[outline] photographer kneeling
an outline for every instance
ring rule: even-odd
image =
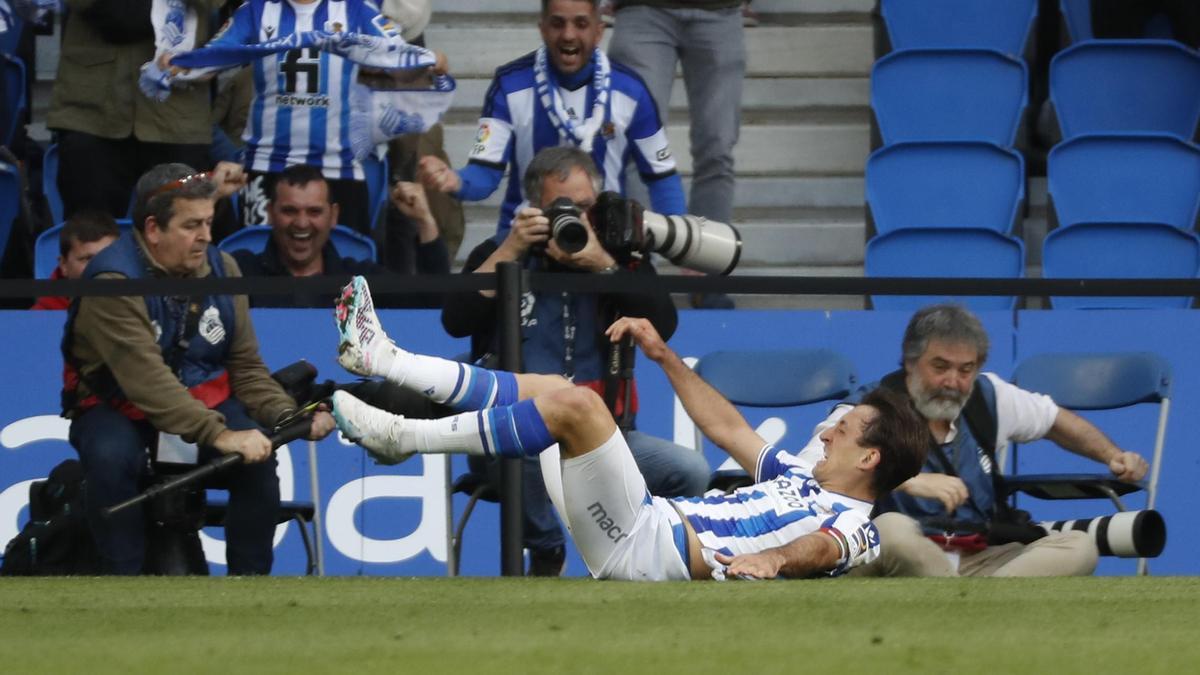
[[[263,431],[291,414],[297,405],[270,376],[261,359],[245,296],[210,296],[82,297],[70,306],[62,347],[65,360],[63,414],[71,420],[69,439],[79,454],[87,483],[86,512],[106,573],[139,574],[144,570],[146,544],[144,512],[139,505],[106,519],[102,510],[137,495],[149,468],[148,449],[192,454],[201,463],[221,454],[239,453],[246,460],[220,474],[221,486],[230,491],[226,529],[228,570],[231,575],[270,574],[273,561],[272,541],[281,499],[271,443]],[[98,254],[85,269],[84,278],[192,278],[241,276],[234,259],[210,246],[214,200],[237,189],[238,177],[219,170],[212,178],[181,164],[163,164],[150,169],[136,184],[135,228]],[[317,412],[311,423],[309,438],[324,438],[335,426],[328,412]]]
[[[651,492],[661,497],[700,495],[707,487],[710,471],[701,453],[637,431],[632,423],[637,401],[635,381],[610,374],[610,358],[625,358],[624,368],[632,369],[632,349],[621,355],[619,346],[610,344],[603,332],[619,316],[647,318],[666,341],[677,328],[677,312],[668,293],[656,290],[654,267],[649,262],[618,264],[618,257],[599,243],[588,212],[596,203],[602,182],[590,156],[573,146],[544,149],[535,156],[524,175],[524,192],[535,207],[521,208],[501,240],[489,239],[471,251],[463,271],[467,273],[492,273],[499,262],[522,261],[529,270],[569,274],[576,273],[631,275],[645,278],[644,293],[579,294],[556,291],[528,292],[522,299],[522,352],[524,373],[558,374],[600,393],[622,430]],[[565,539],[546,493],[538,461],[527,458],[523,475],[524,544],[530,551],[530,575],[556,575],[562,573]],[[453,337],[471,337],[472,360],[487,360],[498,351],[498,310],[494,291],[446,296],[442,317],[444,327]],[[473,464],[473,470],[485,470],[481,464]]]

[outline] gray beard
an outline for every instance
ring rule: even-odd
[[[970,392],[958,399],[957,392],[950,394],[956,398],[936,397],[937,390],[931,391],[925,388],[915,377],[909,376],[906,380],[906,386],[913,401],[914,406],[922,416],[931,421],[943,421],[952,422],[958,418],[970,395]]]

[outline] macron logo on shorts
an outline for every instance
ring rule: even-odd
[[[609,539],[616,543],[627,537],[627,534],[609,518],[605,509],[598,501],[588,506],[588,511],[599,528],[603,531]]]

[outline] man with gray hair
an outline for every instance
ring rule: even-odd
[[[260,356],[246,296],[197,295],[193,297],[82,297],[70,306],[62,347],[64,359],[63,415],[71,420],[69,439],[79,454],[87,482],[86,510],[106,573],[135,575],[144,571],[145,523],[141,507],[130,508],[106,519],[102,510],[136,495],[148,464],[147,449],[153,449],[160,460],[169,453],[174,461],[206,462],[221,454],[241,454],[245,461],[221,474],[221,485],[231,493],[226,523],[227,561],[230,574],[269,574],[273,562],[272,541],[280,500],[271,443],[263,431],[290,415],[297,405],[270,376]],[[182,164],[163,164],[151,169],[137,181],[133,231],[122,236],[90,261],[83,278],[154,279],[241,276],[234,259],[210,246],[214,199],[229,195],[239,184],[226,175],[217,179]],[[333,429],[333,419],[323,411],[313,418],[309,438],[320,439]]]
[[[532,206],[517,210],[512,226],[476,247],[465,262],[464,273],[490,273],[503,261],[520,261],[527,269],[568,274],[590,273],[615,277],[636,276],[649,292],[628,294],[590,294],[543,291],[526,293],[522,299],[521,331],[524,373],[557,374],[600,393],[620,426],[651,492],[659,496],[693,496],[703,493],[710,475],[702,454],[635,430],[633,423],[638,396],[632,374],[626,382],[607,366],[614,357],[632,370],[632,354],[621,354],[604,332],[618,316],[646,318],[665,341],[677,328],[677,313],[669,294],[657,289],[655,268],[649,264],[621,266],[600,243],[589,221],[588,210],[596,203],[602,179],[589,154],[573,145],[545,148],[532,158],[523,177],[523,189]],[[538,461],[530,457],[525,464],[523,494],[525,545],[530,551],[530,574],[555,575],[562,571],[565,539],[546,494]],[[443,309],[443,325],[453,337],[472,337],[471,360],[485,362],[498,350],[497,303],[494,291],[447,295]],[[561,199],[585,226],[587,241],[577,252],[566,252],[554,238],[547,213]],[[477,459],[474,468],[485,469]]]
[[[931,447],[921,473],[901,485],[888,499],[880,500],[875,521],[882,540],[882,556],[856,573],[867,575],[898,576],[1059,576],[1092,574],[1099,552],[1089,536],[1081,531],[1044,534],[1038,529],[1013,522],[1012,513],[996,490],[996,458],[1009,443],[1048,438],[1069,451],[1102,462],[1119,479],[1132,482],[1144,477],[1148,464],[1140,455],[1122,450],[1092,424],[1072,412],[1058,407],[1049,397],[1020,389],[990,372],[980,372],[988,356],[989,339],[977,317],[961,305],[937,304],[917,310],[906,328],[902,345],[902,368],[884,377],[878,385],[907,395],[928,423]]]

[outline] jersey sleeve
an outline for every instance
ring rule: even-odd
[[[503,172],[509,160],[513,143],[513,124],[507,99],[499,75],[493,81],[486,96],[476,135],[468,157],[468,163],[480,165]]]
[[[867,514],[853,509],[846,509],[822,523],[820,531],[832,536],[839,546],[840,554],[838,563],[829,573],[834,576],[842,574],[854,567],[872,562],[879,556],[881,545],[879,533]]]
[[[667,132],[661,122],[656,106],[648,91],[642,88],[637,94],[633,116],[625,132],[628,139],[639,173],[647,182],[676,174],[677,167],[668,142]]]
[[[257,43],[257,22],[253,14],[252,4],[246,1],[231,15],[213,37],[205,46],[230,46]]]

